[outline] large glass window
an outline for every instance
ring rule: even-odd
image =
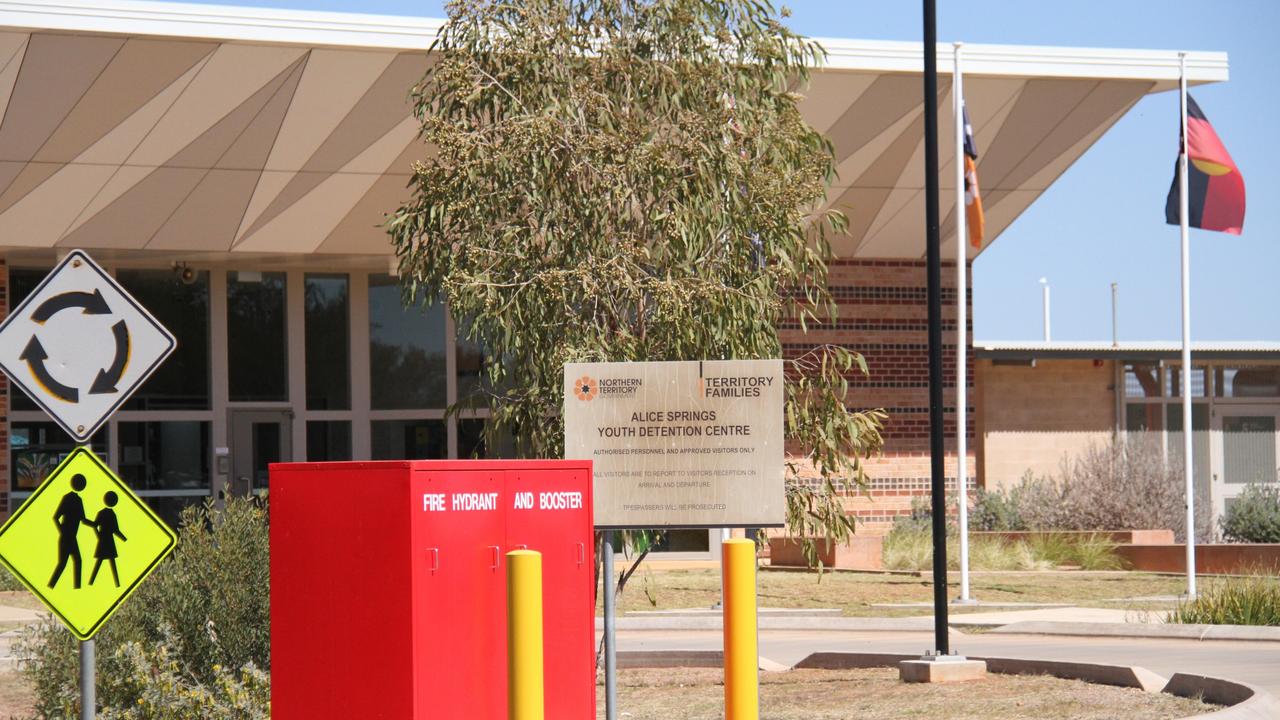
[[[120,476],[131,488],[141,491],[206,490],[210,489],[209,458],[209,423],[197,421],[159,421],[155,422],[117,422],[118,448],[118,471]]]
[[[13,492],[30,492],[36,489],[56,467],[78,444],[54,423],[47,421],[35,421],[31,422],[15,421],[10,424],[10,487]],[[105,456],[107,449],[107,429],[102,429],[90,439],[90,448],[100,456]]]
[[[1125,365],[1125,396],[1129,398],[1161,398],[1161,391],[1159,379],[1159,366],[1153,363],[1136,363]]]
[[[9,310],[15,309],[28,296],[50,271],[50,269],[10,268],[8,275],[8,288]],[[39,410],[38,406],[21,390],[10,384],[11,410]]]
[[[117,272],[116,278],[129,293],[177,338],[177,347],[148,380],[124,405],[126,410],[203,409],[210,408],[209,276],[207,272],[195,272],[189,282],[185,282],[169,270],[146,270],[124,269]]]
[[[446,405],[445,314],[443,306],[439,303],[426,307],[417,302],[406,308],[402,303],[401,289],[397,278],[389,275],[370,275],[369,283],[370,387],[372,408],[376,410],[442,408]]]
[[[329,275],[307,274],[305,278],[305,328],[306,406],[308,410],[321,410],[350,409],[349,282],[347,275]]]
[[[1259,366],[1255,367],[1215,367],[1215,396],[1234,398],[1280,398],[1280,366]]]
[[[343,461],[352,459],[351,442],[351,421],[308,421],[306,424],[307,460],[312,462],[329,461]]]
[[[1167,367],[1165,372],[1166,386],[1166,398],[1179,398],[1183,395],[1181,391],[1182,383],[1182,369],[1181,364],[1174,364]],[[1192,397],[1207,397],[1207,392],[1207,370],[1202,367],[1197,367],[1193,365],[1190,375]]]
[[[285,309],[286,278],[285,273],[250,272],[229,272],[227,295],[229,398],[232,402],[288,401],[286,322]]]
[[[443,420],[389,420],[371,422],[372,460],[424,459],[442,459],[447,457],[447,443],[446,426]]]

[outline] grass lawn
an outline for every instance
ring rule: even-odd
[[[899,682],[897,669],[880,668],[853,670],[800,670],[762,675],[760,694],[762,720],[883,720],[902,718],[1001,720],[1113,720],[1156,720],[1192,716],[1220,709],[1196,700],[1043,676],[990,675],[982,681],[948,685],[906,684]],[[619,671],[619,714],[632,720],[717,720],[723,717],[722,670],[681,668]],[[603,689],[599,689],[597,718],[603,718]]]
[[[821,573],[762,569],[758,575],[758,595],[760,607],[791,608],[841,608],[847,616],[902,616],[931,614],[927,608],[881,609],[871,605],[932,601],[932,582],[928,576],[837,572]],[[1018,602],[1065,603],[1116,609],[1145,610],[1169,609],[1172,605],[1145,601],[1105,602],[1110,600],[1158,595],[1176,595],[1184,589],[1183,578],[1132,572],[1049,571],[1045,572],[971,573],[971,595],[985,602]],[[716,569],[658,569],[642,566],[631,579],[619,603],[619,611],[708,608],[720,599],[720,575]],[[949,594],[958,595],[958,573],[951,573],[948,583],[957,589]],[[956,607],[952,611],[975,611]],[[976,611],[990,611],[979,606]]]

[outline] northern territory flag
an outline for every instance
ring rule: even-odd
[[[1242,175],[1213,128],[1195,101],[1187,94],[1188,202],[1188,226],[1208,230],[1219,231],[1237,235],[1241,234],[1245,213],[1245,187]],[[1166,219],[1169,224],[1180,225],[1179,190],[1179,175],[1180,161],[1175,166],[1173,183],[1166,200]]]
[[[962,105],[962,114],[964,126],[963,146],[964,156],[964,176],[966,224],[970,243],[973,247],[981,249],[984,233],[984,215],[976,171],[976,161],[978,156],[971,126],[967,112],[967,107]]]

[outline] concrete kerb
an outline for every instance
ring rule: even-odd
[[[1223,640],[1280,642],[1280,627],[1225,625],[1198,625],[1098,622],[1052,621],[1021,621],[995,627],[968,622],[963,614],[951,616],[951,633],[962,635],[965,628],[979,628],[988,633],[1101,637],[1125,637],[1159,639]],[[932,616],[894,618],[876,617],[835,617],[828,615],[800,616],[777,615],[767,616],[763,612],[758,621],[758,630],[933,632]],[[617,619],[617,629],[631,631],[696,630],[711,631],[723,629],[722,619],[717,612],[683,615],[625,616]],[[601,618],[596,618],[597,631],[603,627]]]
[[[1183,720],[1272,720],[1280,715],[1280,702],[1264,690],[1242,682],[1194,674],[1176,673],[1166,681],[1163,677],[1142,667],[1027,659],[970,656],[970,659],[986,661],[988,672],[1004,674],[1042,674],[1094,683],[1139,689],[1152,693],[1161,692],[1188,698],[1200,697],[1209,702],[1226,705],[1222,710],[1195,716]],[[915,654],[838,652],[814,652],[790,668],[764,658],[760,658],[760,670],[779,671],[791,669],[848,669],[896,667],[900,661],[920,658]],[[625,651],[618,654],[619,668],[722,667],[721,651],[691,650],[663,650],[659,651]]]
[[[1280,627],[1228,625],[1188,624],[1102,623],[1092,622],[1036,621],[1022,621],[1001,626],[987,631],[994,634],[1019,634],[1106,637],[1122,637],[1164,639],[1221,640],[1280,642]]]

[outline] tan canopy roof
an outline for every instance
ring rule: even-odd
[[[309,256],[385,259],[391,248],[378,223],[405,198],[410,162],[423,154],[405,96],[429,62],[425,51],[440,23],[432,20],[140,2],[60,1],[45,4],[0,0],[0,245],[10,257],[80,246],[112,257],[226,260],[238,257],[297,262]],[[1175,52],[981,46],[965,46],[965,91],[979,149],[989,237],[995,237],[1143,95],[1176,87],[1178,59]],[[922,59],[920,44],[829,40],[829,64],[815,75],[803,108],[811,122],[834,139],[840,177],[828,200],[850,216],[851,236],[838,244],[842,256],[917,258],[923,256]],[[944,234],[952,224],[952,132],[949,75],[939,82]],[[1189,55],[1190,74],[1195,83],[1226,80],[1228,60],[1220,52]],[[950,72],[951,47],[939,46],[941,70]]]

